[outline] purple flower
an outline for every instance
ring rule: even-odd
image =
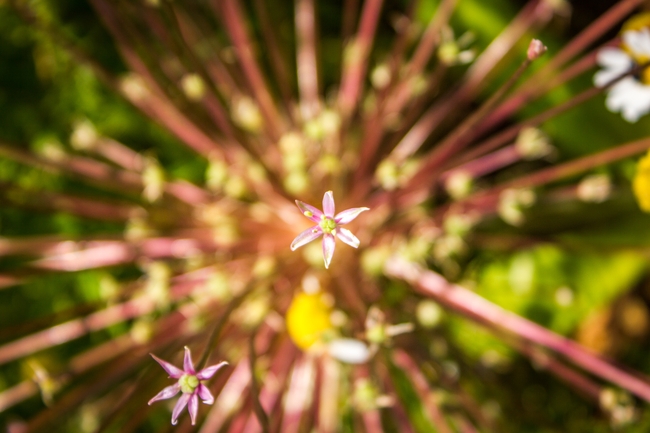
[[[347,244],[357,249],[360,242],[349,230],[339,227],[354,220],[361,212],[369,210],[367,207],[357,208],[352,208],[339,213],[335,216],[335,204],[332,191],[329,191],[324,194],[323,201],[323,212],[310,205],[300,201],[296,200],[297,206],[305,216],[317,224],[317,225],[300,233],[293,241],[291,245],[292,251],[322,236],[323,240],[322,244],[325,267],[328,268],[334,253],[335,245],[335,236]]]
[[[194,368],[191,356],[191,352],[189,348],[185,347],[184,363],[183,370],[159,358],[152,354],[151,355],[162,367],[169,375],[169,377],[178,380],[176,384],[166,387],[148,402],[149,405],[156,401],[171,398],[181,391],[182,395],[177,402],[173,410],[171,423],[176,425],[179,414],[187,405],[191,420],[193,426],[195,423],[198,410],[198,402],[199,398],[206,404],[213,404],[214,398],[208,388],[199,381],[209,379],[220,369],[229,363],[224,361],[218,364],[207,367],[197,372]]]

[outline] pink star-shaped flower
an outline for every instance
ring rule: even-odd
[[[328,268],[334,253],[335,247],[335,236],[347,244],[357,249],[360,242],[349,230],[339,227],[354,220],[361,212],[369,210],[367,207],[353,208],[343,211],[335,215],[335,204],[332,191],[329,191],[324,194],[323,201],[323,211],[303,202],[296,200],[296,204],[303,214],[317,225],[300,233],[293,241],[291,246],[292,251],[322,236],[323,236],[322,244],[325,267]]]
[[[184,363],[183,370],[159,358],[152,354],[151,355],[162,367],[169,375],[170,378],[177,379],[177,383],[173,385],[166,387],[148,402],[149,405],[156,401],[171,398],[181,391],[182,395],[177,402],[173,410],[171,424],[176,425],[178,417],[181,411],[187,406],[191,419],[192,425],[195,425],[198,408],[199,397],[206,404],[210,405],[214,403],[214,398],[208,388],[199,381],[210,379],[220,369],[229,363],[224,361],[218,364],[207,367],[197,372],[194,368],[191,356],[191,352],[189,348],[185,347]]]

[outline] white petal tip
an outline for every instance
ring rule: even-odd
[[[370,358],[371,352],[367,345],[361,341],[354,339],[342,338],[331,341],[328,347],[329,354],[339,361],[351,364],[359,364],[367,362]]]

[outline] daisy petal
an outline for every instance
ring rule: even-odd
[[[348,230],[344,228],[338,228],[337,227],[336,232],[337,237],[345,243],[357,249],[360,243],[359,239],[355,236]]]
[[[206,380],[212,378],[212,377],[218,370],[227,365],[228,365],[228,362],[224,361],[218,364],[206,367],[197,373],[196,376],[199,380]]]
[[[296,200],[296,205],[304,215],[315,223],[320,223],[323,212],[316,208],[306,203]]]
[[[335,204],[332,191],[328,191],[324,194],[322,203],[323,205],[323,213],[328,217],[333,217],[335,212]]]
[[[188,402],[192,394],[189,394],[183,393],[181,397],[178,400],[173,410],[172,415],[172,425],[176,425],[179,416],[181,411],[184,409]]]
[[[159,363],[164,370],[168,373],[171,378],[178,379],[185,373],[182,370],[168,362],[165,361],[152,354],[150,354],[154,359],[155,361]]]
[[[184,369],[185,373],[192,374],[193,376],[196,372],[194,368],[191,356],[191,352],[189,348],[186,345],[184,348],[185,352],[184,357]]]
[[[335,237],[330,234],[324,234],[322,243],[324,262],[326,268],[328,269],[333,256],[335,248]]]
[[[203,401],[204,404],[206,404],[210,405],[214,403],[214,398],[209,389],[205,385],[201,384],[200,383],[197,389],[197,390],[199,398]]]
[[[180,391],[181,387],[179,383],[166,387],[155,396],[149,400],[148,404],[150,405],[154,402],[161,400],[168,399],[176,395]]]
[[[628,31],[624,32],[622,36],[623,42],[634,54],[648,56],[646,55],[650,55],[650,34],[647,29],[643,29],[639,31]]]
[[[343,211],[336,215],[334,219],[337,224],[342,225],[346,224],[352,221],[361,213],[370,209],[366,207],[362,207],[360,208],[353,208]]]
[[[298,248],[320,237],[323,233],[319,226],[315,226],[300,233],[293,241],[290,248],[293,252]]]
[[[351,364],[359,364],[367,362],[371,354],[370,350],[366,344],[361,341],[354,339],[340,338],[342,339],[336,339],[330,342],[328,346],[328,351],[331,356],[340,361]]]
[[[190,393],[190,398],[188,404],[188,411],[190,415],[191,419],[191,424],[195,426],[198,409],[198,395],[195,393],[191,394]]]

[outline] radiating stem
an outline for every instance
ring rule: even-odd
[[[620,369],[599,357],[589,352],[578,344],[518,315],[505,310],[476,294],[462,287],[448,282],[437,273],[423,269],[414,263],[395,257],[387,262],[385,270],[388,276],[406,280],[421,294],[432,297],[438,301],[469,317],[493,327],[507,331],[531,343],[540,345],[558,353],[575,364],[595,375],[615,384],[645,400],[650,402],[650,385],[647,381]]]
[[[256,377],[255,370],[256,351],[255,350],[255,332],[252,331],[248,339],[249,345],[249,366],[251,373],[251,388],[250,392],[253,406],[253,410],[261,426],[263,433],[269,433],[269,419],[263,407],[260,402],[260,396],[259,385]]]
[[[298,85],[300,93],[300,106],[303,120],[308,120],[315,116],[319,109],[319,81],[316,53],[316,21],[314,0],[296,0],[295,7],[295,19],[297,47],[297,71]]]
[[[223,16],[221,17],[235,48],[239,62],[255,96],[255,98],[265,119],[265,130],[269,135],[272,140],[277,141],[284,129],[282,120],[276,109],[275,105],[266,85],[262,74],[253,55],[252,49],[252,45],[247,35],[244,18],[237,0],[233,0],[213,1],[213,7],[217,10],[221,10]]]
[[[341,80],[341,86],[338,97],[338,104],[344,118],[348,118],[355,109],[361,94],[363,85],[363,81],[367,68],[367,64],[382,6],[383,0],[368,0],[364,2],[358,32],[354,39],[348,43],[344,50],[343,68]]]
[[[415,363],[407,353],[397,348],[393,353],[393,361],[398,367],[402,369],[412,382],[413,386],[430,418],[433,422],[436,429],[439,433],[450,433],[452,432],[431,391],[432,389],[427,380]]]

